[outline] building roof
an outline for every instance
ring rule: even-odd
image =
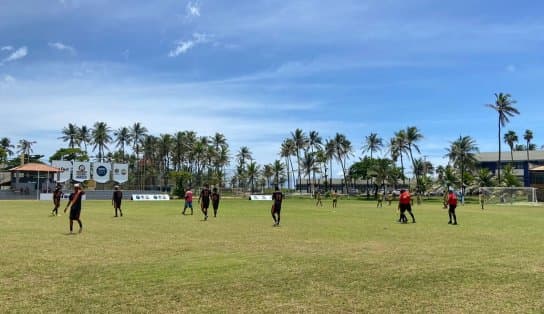
[[[63,171],[58,168],[52,167],[44,164],[36,163],[29,163],[10,169],[10,171],[27,172],[59,172]]]
[[[475,155],[479,162],[498,162],[498,152],[483,152]],[[529,157],[531,162],[538,161],[544,161],[544,151],[539,151],[533,150],[535,151],[529,151]],[[513,157],[514,161],[527,161],[527,151],[513,151]],[[501,158],[502,162],[508,162],[512,159],[509,151],[503,151],[501,154]]]

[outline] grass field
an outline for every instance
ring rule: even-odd
[[[472,205],[459,206],[458,212],[459,226],[447,225],[447,212],[435,203],[415,206],[416,224],[397,224],[395,206],[376,208],[374,202],[342,200],[334,211],[326,199],[324,208],[316,208],[311,200],[287,199],[284,204],[281,227],[275,229],[269,212],[270,202],[239,200],[223,200],[218,217],[205,222],[197,210],[194,216],[181,216],[181,202],[124,202],[124,218],[113,218],[113,209],[108,201],[85,201],[82,216],[85,231],[79,235],[68,235],[68,216],[50,217],[50,202],[26,201],[0,201],[0,313],[259,313],[263,312],[316,313],[413,313],[544,313],[544,207],[490,207],[483,211]]]

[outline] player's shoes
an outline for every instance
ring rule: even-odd
[[[452,224],[451,220],[450,222],[449,220],[448,224]]]
[[[454,222],[453,225],[457,225],[457,222]]]

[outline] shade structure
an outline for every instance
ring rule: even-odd
[[[58,168],[38,163],[29,163],[10,169],[10,171],[27,172],[61,172],[62,170]]]

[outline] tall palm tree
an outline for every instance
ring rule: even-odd
[[[333,160],[335,159],[336,151],[336,144],[334,139],[327,139],[325,143],[325,146],[324,150],[326,159],[329,161],[330,166],[329,170],[330,172],[329,187],[332,188],[333,170],[332,165],[333,167]]]
[[[298,183],[300,190],[301,188],[301,150],[305,149],[306,148],[308,144],[308,140],[306,136],[302,130],[298,128],[293,132],[291,132],[291,136],[295,144],[296,149],[295,154],[296,152],[297,162]]]
[[[252,154],[250,150],[247,146],[241,146],[236,156],[236,157],[242,167],[245,166],[246,162],[246,160],[252,160]]]
[[[345,135],[338,133],[337,132],[334,138],[335,146],[335,157],[339,162],[341,166],[343,173],[344,181],[344,185],[347,186],[347,159],[353,155],[353,148],[350,141],[346,137]]]
[[[295,155],[296,147],[294,141],[290,138],[288,138],[283,141],[281,145],[280,153],[280,157],[285,158],[286,162],[288,187],[289,190],[291,187],[291,171],[294,171],[293,162],[292,164],[291,156]]]
[[[308,137],[308,146],[310,149],[312,154],[313,154],[322,147],[322,138],[317,131],[313,130],[309,132]],[[313,171],[313,181],[315,185],[316,177],[316,171]]]
[[[415,160],[413,154],[414,149],[417,153],[421,153],[419,147],[416,143],[421,140],[423,136],[420,132],[417,127],[413,126],[406,127],[405,136],[407,148],[414,172],[416,179],[416,190],[419,194],[420,185],[419,187],[419,175],[416,170]]]
[[[140,153],[139,149],[142,145],[145,138],[148,132],[147,128],[143,126],[140,122],[135,122],[131,128],[130,126],[130,136],[132,140],[133,148],[134,153],[136,154],[136,158],[139,158],[139,153]]]
[[[97,155],[99,161],[103,161],[105,150],[108,149],[108,144],[113,140],[110,134],[111,128],[104,122],[96,122],[91,130],[91,134],[93,147],[93,152],[98,147],[98,157]]]
[[[265,178],[268,189],[271,185],[271,179],[274,175],[273,164],[265,164],[263,168],[262,174]]]
[[[370,152],[370,159],[373,159],[373,153],[380,151],[383,147],[383,139],[379,137],[377,133],[372,133],[371,131],[370,135],[366,136],[362,147],[363,153]]]
[[[247,171],[247,177],[249,181],[249,183],[251,187],[251,192],[253,192],[256,178],[259,176],[260,168],[260,167],[255,161],[251,161],[247,166],[246,173]]]
[[[448,158],[455,168],[460,170],[460,181],[461,187],[464,193],[464,186],[465,170],[468,168],[474,168],[477,163],[476,153],[478,153],[478,148],[474,139],[469,136],[459,136],[459,138],[451,143],[450,147],[446,148],[447,152],[446,156]]]
[[[10,139],[6,137],[5,137],[1,139],[0,140],[0,145],[8,156],[11,156],[15,153],[10,149],[16,147],[12,144],[11,143]]]
[[[401,130],[394,133],[394,137],[390,139],[389,146],[389,151],[391,155],[391,159],[396,162],[400,157],[401,169],[401,173],[404,186],[405,184],[405,169],[403,159],[403,155],[407,152],[408,148],[408,144],[406,138],[406,134],[405,130]]]
[[[510,94],[499,93],[495,93],[495,103],[491,104],[484,105],[495,110],[498,114],[498,140],[499,146],[497,168],[497,172],[498,182],[501,182],[500,176],[501,164],[501,126],[505,126],[509,122],[509,118],[519,114],[519,111],[513,105],[517,102],[512,99]]]
[[[22,139],[17,146],[18,150],[18,153],[21,154],[21,160],[23,165],[25,162],[30,161],[30,155],[31,155],[33,151],[32,146],[37,143],[36,141],[32,141],[24,139]],[[24,159],[28,157],[28,160]]]
[[[526,129],[523,137],[526,142],[527,161],[529,164],[530,159],[529,157],[529,153],[531,146],[531,142],[533,138],[533,134],[532,130],[528,129]]]
[[[77,141],[79,144],[84,146],[84,150],[88,155],[87,146],[90,142],[91,144],[92,139],[91,135],[91,131],[86,125],[82,125],[82,126],[78,128]]]
[[[64,142],[68,142],[69,148],[74,148],[78,143],[79,128],[75,124],[69,123],[67,127],[63,128],[62,133],[63,135],[58,139],[62,139]]]
[[[280,185],[280,181],[283,175],[284,169],[284,164],[279,160],[275,160],[273,164],[272,163],[272,168],[274,179],[273,179],[275,187]]]
[[[518,141],[518,137],[515,131],[509,130],[508,132],[504,134],[504,142],[509,146],[511,154],[511,162],[512,164],[514,160],[513,157],[514,146]]]
[[[480,168],[476,174],[475,180],[479,187],[490,187],[494,186],[493,179],[493,175],[488,168]]]
[[[115,138],[114,140],[116,144],[116,147],[120,149],[122,160],[123,162],[125,159],[125,147],[131,144],[132,140],[129,128],[127,127],[121,127],[113,133]]]
[[[315,153],[310,152],[306,149],[302,158],[301,164],[300,166],[304,172],[304,174],[307,178],[307,192],[312,192],[311,189],[312,184],[310,183],[312,171],[314,170],[316,161],[315,158]]]

